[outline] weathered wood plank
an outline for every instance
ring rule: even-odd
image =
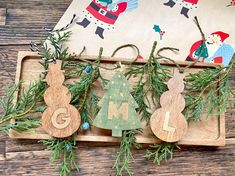
[[[0,142],[0,161],[4,161],[5,159],[5,141],[1,139]]]
[[[0,96],[5,95],[4,91],[3,90],[3,86],[9,84],[13,84],[15,79],[16,64],[16,60],[17,56],[19,50],[29,50],[29,47],[25,46],[17,47],[6,47],[0,46]]]
[[[3,25],[7,24],[6,23],[6,8],[0,8],[0,26]]]
[[[6,21],[7,21],[6,25],[0,27],[0,45],[28,44],[31,41],[41,42],[41,41],[46,39],[47,35],[46,31],[41,28],[45,27],[50,28],[54,28],[55,25],[59,20],[69,5],[72,0],[63,1],[65,0],[41,1],[27,1],[27,2],[19,0],[17,1],[5,1],[1,2],[1,6],[7,8],[7,14]]]
[[[2,176],[6,176],[6,175],[5,171],[7,166],[6,167],[5,160],[3,161],[0,160],[0,175]]]
[[[158,166],[143,158],[144,153],[143,149],[138,151],[134,150],[134,156],[135,160],[130,164],[136,176],[145,175],[219,175],[233,175],[235,164],[233,161],[235,160],[234,146],[228,146],[223,148],[184,148],[181,150],[175,152],[174,159],[167,162],[168,163],[163,162],[162,165]],[[7,175],[55,175],[58,171],[55,165],[50,165],[49,162],[50,152],[44,151],[33,151],[29,152],[11,152],[6,154],[6,165],[9,167],[5,170]],[[80,169],[80,175],[92,175],[96,176],[101,175],[116,175],[112,167],[114,161],[112,156],[118,148],[114,147],[93,147],[91,148],[79,147],[80,156],[78,161]],[[77,175],[75,171],[73,175]]]

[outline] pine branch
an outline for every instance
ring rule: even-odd
[[[224,68],[219,66],[214,69],[205,69],[194,74],[190,74],[186,79],[186,87],[187,91],[186,98],[186,106],[184,112],[188,120],[188,121],[193,120],[200,120],[202,112],[206,111],[207,117],[213,114],[219,115],[220,114],[226,112],[226,108],[234,106],[231,99],[234,95],[230,88],[229,81],[229,74],[235,63],[235,56],[228,67],[224,69]]]
[[[81,77],[84,73],[84,71],[87,65],[82,63],[71,61],[69,61],[65,63],[64,66],[65,71],[66,69],[65,75],[66,79],[77,78]]]
[[[62,32],[50,33],[49,34],[49,40],[51,44],[54,48],[55,52],[54,50],[54,57],[57,59],[64,59],[62,58],[66,59],[64,57],[68,55],[67,50],[69,49],[67,48],[62,51],[62,43],[64,42],[70,37],[71,33],[70,31],[68,32],[63,32],[62,36],[61,33]]]
[[[133,90],[132,94],[139,107],[137,110],[138,113],[142,115],[142,119],[146,120],[147,124],[149,122],[151,115],[149,111],[150,107],[150,102],[148,97],[147,96],[149,92],[151,95],[152,101],[155,105],[159,104],[161,95],[167,90],[167,86],[166,83],[167,81],[170,77],[171,76],[169,68],[161,65],[155,57],[154,59],[154,54],[157,44],[158,43],[154,42],[151,53],[150,54],[148,62],[143,66],[137,66],[131,65],[130,69],[128,67],[128,72],[125,74],[129,80],[132,77],[140,77],[137,83],[134,87],[134,92]],[[146,80],[144,80],[145,75],[146,76]]]
[[[95,82],[100,76],[101,78],[99,69],[100,61],[102,54],[103,50],[101,47],[97,60],[91,63],[95,63],[94,69],[91,65],[91,69],[90,73],[87,73],[83,75],[80,77],[80,74],[78,75],[80,78],[80,81],[81,82],[75,82],[67,86],[72,95],[72,99],[71,103],[75,106],[76,106],[78,110],[81,114],[82,122],[86,122],[91,123],[91,114],[93,114],[92,110],[93,110],[88,104],[93,102],[98,100],[99,99],[94,93],[92,90],[94,82]],[[76,65],[79,66],[81,69],[81,65]],[[94,107],[98,108],[96,107],[98,106],[92,106]],[[94,111],[97,112],[97,109]]]
[[[149,101],[147,95],[142,93],[146,91],[144,91],[144,84],[139,84],[135,86],[132,95],[134,98],[136,102],[139,106],[137,109],[137,111],[141,116],[142,117],[141,120],[145,120],[148,124],[151,116],[151,113],[149,111],[149,104],[148,106],[145,102],[146,99],[147,103]]]
[[[175,147],[180,148],[175,144],[177,143],[173,143],[163,142],[162,143],[158,145],[158,144],[151,145],[152,150],[147,150],[146,153],[145,158],[149,160],[153,159],[153,163],[155,163],[159,165],[160,165],[160,164],[164,159],[166,162],[169,156],[171,160],[173,156],[173,154]]]
[[[19,133],[30,131],[34,132],[33,131],[33,129],[38,128],[41,124],[41,122],[39,118],[37,119],[28,118],[26,119],[18,120],[18,121],[12,124],[5,124],[1,127],[1,131],[5,133],[6,134],[8,134],[10,129],[11,129]]]
[[[130,169],[129,165],[131,161],[132,160],[133,160],[132,148],[135,147],[136,149],[140,149],[141,147],[141,145],[136,142],[135,133],[136,135],[136,130],[133,130],[129,131],[123,131],[123,134],[119,151],[118,151],[114,157],[115,157],[115,162],[113,168],[114,170],[115,168],[118,176],[122,176],[124,173],[125,171],[129,176],[133,175],[133,174]]]
[[[163,93],[168,90],[167,87],[166,83],[170,77],[171,77],[169,68],[161,65],[160,63],[155,61],[155,63],[151,72],[151,80],[150,84],[152,91],[152,99],[155,104],[160,102],[160,98]]]
[[[14,105],[14,101],[13,103],[15,97],[14,96],[17,91],[19,87],[15,85],[11,88],[4,89],[8,92],[6,97],[1,99],[1,104],[3,108],[3,115],[0,119],[0,124],[2,124],[11,120],[12,119],[17,120],[21,119],[26,118],[28,114],[32,113],[36,107],[36,104],[42,100],[44,92],[46,88],[46,84],[40,80],[36,82],[29,85],[28,89],[24,91],[22,95]]]
[[[5,97],[1,97],[0,102],[1,107],[2,105],[3,112],[3,116],[4,117],[0,118],[1,119],[7,116],[16,111],[16,108],[13,102],[15,97],[15,93],[19,90],[20,84],[19,82],[19,84],[11,86],[12,87],[6,86],[3,87],[3,88],[6,93],[6,96]]]
[[[76,141],[74,140],[56,139],[52,139],[50,140],[44,140],[38,141],[41,143],[47,146],[47,150],[51,151],[52,153],[52,154],[50,159],[53,164],[56,160],[60,160],[61,162],[59,166],[60,171],[59,176],[65,176],[72,175],[72,170],[74,170],[74,169],[78,172],[80,171],[76,162],[77,157],[76,150],[77,152]]]

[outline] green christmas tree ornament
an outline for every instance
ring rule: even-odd
[[[113,77],[109,83],[105,88],[107,91],[103,98],[99,101],[98,106],[101,107],[101,108],[96,117],[94,120],[93,125],[99,128],[108,129],[112,130],[112,136],[117,137],[122,137],[122,131],[125,130],[137,129],[141,128],[141,124],[140,119],[135,109],[138,108],[138,105],[132,96],[130,92],[130,86],[126,78],[121,72],[117,72]]]

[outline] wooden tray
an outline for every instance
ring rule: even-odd
[[[207,118],[204,114],[201,121],[194,122],[190,122],[189,127],[187,133],[184,137],[179,143],[181,145],[194,145],[217,146],[225,146],[225,115],[223,114],[218,117],[217,115],[213,115]],[[16,76],[16,83],[22,80],[23,82],[23,87],[27,87],[29,83],[34,81],[38,79],[43,69],[41,65],[37,62],[41,59],[37,54],[30,52],[19,52],[18,57]],[[102,142],[119,142],[120,139],[111,136],[111,130],[104,130],[93,127],[87,131],[82,131],[78,132],[76,139],[79,141]],[[18,139],[50,139],[51,137],[40,127],[33,132],[18,133],[12,130],[11,130],[9,134],[11,138]],[[151,131],[150,127],[143,123],[143,134],[136,134],[137,142],[142,143],[160,143],[161,141],[154,136]],[[192,68],[190,68],[188,72],[194,73],[204,68],[213,68],[217,65],[213,64],[198,63]],[[130,61],[130,60],[118,58],[107,58],[103,57],[102,60],[102,64],[111,67],[111,65],[118,61]],[[101,69],[101,73],[105,78],[110,79],[115,71],[106,71]],[[94,86],[98,95],[102,96],[104,93],[98,81],[97,81]],[[189,64],[188,62],[179,62],[180,66],[185,66]],[[96,57],[89,56],[83,57],[90,60],[94,60]],[[162,62],[162,64],[170,66],[174,68],[173,64],[165,62]],[[146,60],[140,60],[136,63],[141,64],[146,63]],[[134,80],[130,80],[131,84]],[[10,122],[14,124],[14,121]]]

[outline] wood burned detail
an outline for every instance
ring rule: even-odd
[[[129,117],[128,110],[128,102],[123,102],[119,108],[117,108],[117,107],[113,101],[111,101],[109,102],[108,115],[108,119],[110,119],[110,120],[114,118],[112,117],[119,118],[123,118],[123,120],[128,121],[128,115]]]
[[[60,108],[56,110],[55,110],[51,118],[52,123],[55,128],[59,129],[63,129],[67,127],[68,127],[69,123],[70,125],[71,119],[70,114],[68,114],[68,112],[67,108]],[[61,121],[63,122],[59,122],[59,118],[61,117]]]
[[[170,112],[166,112],[163,125],[163,130],[167,131],[168,132],[174,133],[176,129],[172,127],[169,126],[170,114]]]

